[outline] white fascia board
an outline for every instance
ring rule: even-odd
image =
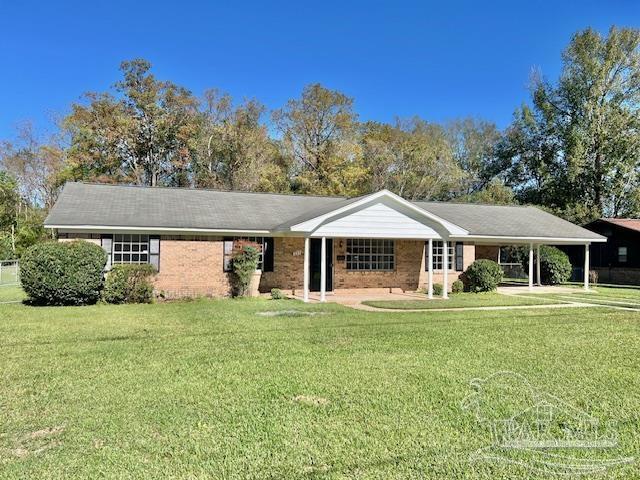
[[[119,226],[83,225],[59,225],[45,224],[44,228],[55,229],[65,232],[90,233],[100,233],[121,232],[138,233],[142,232],[157,233],[182,234],[210,234],[223,235],[227,234],[231,235],[264,236],[270,236],[272,232],[268,230],[240,230],[218,229],[190,228],[141,227]]]
[[[355,202],[340,208],[314,218],[290,227],[291,231],[311,232],[327,219],[359,207],[372,201],[383,197],[388,198],[415,212],[440,224],[451,234],[463,236],[469,234],[466,230],[431,213],[419,207],[397,195],[387,190],[382,190],[373,194],[366,196]]]
[[[452,235],[451,240],[459,240],[474,241],[485,244],[489,244],[492,242],[502,242],[505,244],[521,244],[536,243],[550,245],[557,245],[561,244],[568,245],[582,245],[590,243],[603,243],[608,240],[605,238],[597,239],[557,237],[528,237],[500,236],[478,235],[470,235],[464,236]]]

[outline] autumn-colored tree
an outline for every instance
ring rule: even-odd
[[[280,144],[284,156],[290,158],[292,163],[292,182],[295,190],[310,193],[343,193],[354,189],[354,185],[347,185],[342,182],[349,182],[354,170],[359,172],[361,167],[354,163],[357,159],[356,143],[354,138],[357,117],[353,109],[353,100],[340,92],[328,89],[319,84],[313,84],[305,87],[300,98],[289,100],[284,108],[275,111],[272,115],[273,122],[282,136]],[[335,176],[346,171],[353,171],[344,178],[339,178]]]
[[[248,191],[269,191],[280,192],[289,190],[288,167],[274,141],[269,137],[267,127],[260,121],[265,111],[265,106],[254,100],[246,101],[235,107],[229,94],[221,94],[216,90],[208,90],[204,96],[203,108],[204,118],[203,127],[200,133],[198,153],[192,164],[195,186]]]
[[[370,173],[371,190],[386,188],[408,199],[449,199],[460,193],[464,173],[455,160],[451,144],[443,127],[415,118],[407,121],[397,121],[395,126],[371,122],[364,125],[361,138],[364,163]]]
[[[20,195],[28,205],[40,207],[50,208],[57,197],[59,187],[56,181],[56,177],[63,163],[64,153],[61,147],[55,141],[45,142],[41,140],[30,122],[26,122],[18,127],[17,135],[14,140],[0,142],[0,169],[3,169],[16,179]]]
[[[70,138],[66,178],[131,183],[142,185],[186,185],[190,183],[189,168],[195,154],[202,121],[197,99],[187,90],[170,82],[157,80],[150,70],[152,65],[145,60],[138,59],[121,63],[123,79],[115,84],[115,95],[107,93],[93,93],[85,95],[86,102],[72,105],[72,112],[63,122]]]

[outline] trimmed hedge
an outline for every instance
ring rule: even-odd
[[[441,296],[443,292],[443,285],[440,283],[434,283],[433,286],[433,295],[436,296]]]
[[[150,277],[156,273],[155,269],[152,265],[146,264],[128,264],[126,265],[115,265],[107,275],[103,295],[104,300],[108,303],[114,304],[133,303],[151,303],[153,299],[153,286],[150,281]]]
[[[107,259],[107,255],[101,247],[93,243],[84,241],[72,242],[48,242],[37,244],[31,247],[23,254],[20,264],[20,274],[22,286],[32,303],[48,305],[82,305],[95,303],[100,297],[100,292],[103,286],[103,273]]]
[[[467,269],[465,273],[465,276],[468,280],[471,292],[483,292],[495,290],[502,279],[503,275],[503,272],[500,266],[494,261],[486,259],[480,259],[473,262]]]

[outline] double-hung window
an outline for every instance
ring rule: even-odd
[[[446,257],[448,262],[447,267],[449,271],[463,271],[463,242],[448,242],[447,250],[448,250]],[[444,245],[443,241],[435,240],[432,243],[433,270],[444,270],[444,260],[445,258]],[[425,271],[428,270],[429,255],[428,248],[425,249]],[[428,247],[428,242],[424,245]]]
[[[101,246],[108,255],[107,266],[107,271],[112,265],[119,264],[152,264],[158,271],[160,267],[160,235],[131,234],[103,234],[101,237]]]
[[[393,271],[395,267],[395,245],[393,240],[377,239],[347,239],[346,262],[347,270],[354,271]]]

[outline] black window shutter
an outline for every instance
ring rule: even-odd
[[[463,259],[463,247],[465,245],[461,242],[456,242],[455,247],[455,267],[456,271],[463,271],[464,262]]]
[[[113,235],[109,234],[103,234],[100,236],[101,242],[101,246],[107,254],[107,262],[105,267],[106,271],[111,269],[112,261],[112,251]]]
[[[264,238],[263,249],[264,249],[263,256],[263,272],[273,272],[274,268],[274,239],[270,237],[266,237],[268,238]]]
[[[428,271],[429,259],[432,252],[429,252],[429,241],[425,242],[424,248],[425,256],[424,254],[425,260],[424,267],[424,271]]]
[[[149,263],[155,267],[156,271],[160,271],[160,235],[150,235],[149,238]]]

